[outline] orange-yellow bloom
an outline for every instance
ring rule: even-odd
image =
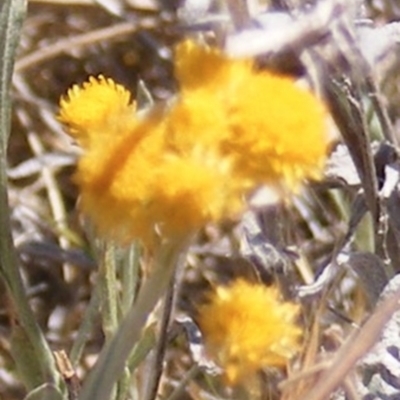
[[[215,357],[217,361],[224,370],[228,382],[234,384],[252,375],[260,369],[267,366],[282,367],[286,365],[290,358],[294,356],[299,349],[299,340],[301,336],[301,329],[294,324],[300,308],[295,304],[281,302],[276,288],[248,282],[242,279],[238,279],[228,286],[220,286],[209,296],[209,301],[200,307],[198,320],[209,354]]]
[[[239,212],[242,206],[241,189],[231,177],[231,164],[227,158],[220,157],[214,149],[209,147],[179,145],[171,142],[169,136],[173,136],[175,120],[167,117],[162,109],[155,109],[139,116],[133,113],[130,105],[126,103],[127,95],[122,89],[108,91],[110,98],[118,109],[111,110],[111,116],[99,113],[97,121],[94,114],[88,120],[80,119],[75,105],[85,98],[95,102],[92,92],[96,92],[96,85],[100,86],[99,91],[106,95],[109,88],[119,87],[110,80],[91,78],[90,84],[74,90],[71,96],[62,100],[60,115],[63,121],[74,127],[73,136],[85,144],[85,152],[79,162],[75,179],[81,190],[80,208],[95,224],[100,234],[126,243],[137,237],[148,245],[153,243],[157,234],[164,236],[181,236],[195,231],[210,221],[215,221]],[[117,118],[119,112],[130,123],[125,126],[119,124],[109,125],[109,121]],[[102,98],[99,108],[108,100]],[[114,98],[119,93],[121,97],[120,101]],[[108,90],[103,90],[106,81]],[[75,92],[79,92],[79,97],[75,98]]]
[[[184,153],[190,151],[195,147],[207,148],[216,151],[220,151],[220,146],[224,138],[227,139],[229,134],[229,128],[225,110],[212,91],[206,90],[187,91],[178,98],[173,104],[166,118],[167,139],[170,146],[178,152]]]
[[[199,44],[190,40],[186,40],[179,44],[176,49],[175,64],[175,74],[182,91],[203,89],[208,90],[212,93],[220,96],[220,100],[224,100],[228,99],[232,96],[241,96],[237,89],[238,85],[247,80],[252,71],[252,60],[233,60],[223,55],[219,49]]]
[[[305,178],[320,178],[326,155],[328,142],[326,131],[326,112],[321,103],[309,92],[298,87],[289,79],[272,75],[264,72],[249,75],[248,81],[238,88],[240,95],[230,101],[229,106],[229,120],[231,136],[225,142],[227,152],[235,155],[238,171],[253,178],[255,182],[263,182],[270,185],[284,185],[291,189],[296,189]]]
[[[108,140],[100,138],[104,135],[112,138],[115,133],[122,129],[127,130],[135,119],[135,104],[130,102],[131,94],[123,86],[116,84],[113,80],[100,75],[98,78],[92,77],[81,86],[75,85],[69,89],[67,95],[60,100],[60,105],[59,120],[67,125],[69,129],[69,133],[76,139],[81,146],[86,147],[93,141]]]
[[[295,190],[305,178],[320,178],[327,151],[328,141],[326,122],[327,113],[321,102],[308,91],[297,86],[292,79],[280,76],[261,70],[257,70],[249,60],[231,60],[216,49],[197,45],[191,41],[185,41],[177,47],[177,78],[181,86],[183,103],[189,99],[194,103],[210,104],[208,115],[215,113],[215,103],[219,103],[218,113],[224,115],[226,128],[220,128],[219,143],[226,153],[235,158],[237,175],[251,179],[253,186],[262,183],[274,186],[283,186]],[[220,118],[216,118],[219,125]]]
[[[138,238],[149,244],[155,236],[181,236],[198,229],[208,222],[234,216],[242,210],[244,198],[249,191],[262,184],[295,188],[305,178],[319,176],[327,148],[324,107],[310,93],[297,87],[291,80],[253,69],[251,60],[231,60],[216,49],[187,41],[178,46],[176,56],[176,74],[180,87],[180,94],[166,106],[157,105],[145,112],[137,113],[129,91],[104,76],[92,77],[81,87],[73,86],[61,100],[59,118],[85,151],[79,162],[75,179],[81,190],[81,208],[93,221],[100,233],[124,241]]]

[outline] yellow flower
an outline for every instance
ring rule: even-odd
[[[99,141],[99,136],[103,135],[111,137],[123,127],[123,129],[128,129],[135,119],[135,104],[130,102],[130,92],[120,85],[115,83],[112,79],[108,79],[101,75],[96,78],[91,76],[88,82],[85,82],[82,87],[75,85],[69,90],[66,97],[61,98],[60,105],[59,120],[69,127],[69,133],[78,141],[80,145],[85,147],[89,146],[92,140]]]
[[[223,55],[219,49],[199,44],[191,40],[186,40],[179,44],[176,49],[175,56],[175,75],[180,85],[181,91],[201,89],[208,89],[212,94],[220,93],[227,98],[233,95],[239,94],[235,89],[237,85],[247,78],[252,68],[252,61],[248,60],[233,60]]]
[[[166,159],[158,171],[157,178],[158,184],[153,195],[154,205],[154,215],[162,232],[168,236],[177,232],[182,233],[189,231],[195,231],[211,221],[218,221],[225,217],[234,215],[242,209],[242,200],[240,194],[240,188],[236,188],[236,182],[232,180],[229,162],[211,153],[196,153],[195,149],[192,153],[184,156],[171,156]]]
[[[231,135],[225,142],[226,150],[236,158],[238,171],[253,178],[255,182],[263,182],[270,185],[283,185],[294,191],[305,178],[320,178],[327,152],[328,140],[327,135],[326,112],[322,104],[311,93],[296,86],[291,79],[277,76],[264,72],[252,72],[238,89],[240,95],[226,100],[228,117]]]
[[[218,137],[214,142],[236,161],[237,176],[251,179],[254,186],[263,183],[274,186],[284,186],[294,191],[305,178],[319,178],[321,174],[327,152],[328,142],[326,120],[326,110],[320,101],[308,91],[300,88],[291,79],[256,69],[249,60],[233,60],[223,55],[216,49],[198,45],[191,41],[186,41],[177,47],[176,64],[176,74],[182,90],[181,101],[192,106],[191,112],[196,113],[195,103],[198,102],[197,108],[207,123],[203,124],[203,131],[211,132]],[[207,121],[213,114],[217,115],[215,126],[219,127],[221,118],[225,121],[225,127],[219,128],[219,134],[214,132],[218,129]],[[202,110],[208,106],[208,111]]]
[[[323,106],[310,93],[298,88],[291,80],[255,70],[250,60],[231,60],[216,49],[186,41],[178,46],[176,56],[176,74],[181,90],[179,95],[166,106],[154,106],[150,111],[137,113],[129,91],[104,76],[92,77],[80,87],[75,84],[60,101],[59,120],[66,125],[71,136],[75,138],[85,151],[79,162],[75,179],[81,190],[80,207],[94,223],[100,233],[124,242],[137,238],[148,244],[153,242],[157,236],[180,236],[199,229],[207,223],[234,216],[242,210],[244,198],[249,191],[262,184],[286,185],[293,189],[306,177],[319,177],[327,147],[324,122],[325,114]]]
[[[100,140],[83,154],[78,164],[75,180],[80,188],[81,195],[80,202],[80,208],[94,223],[99,233],[105,237],[112,238],[125,243],[137,238],[150,242],[154,234],[154,224],[149,214],[149,205],[153,186],[157,183],[155,173],[156,168],[160,163],[164,148],[163,126],[159,115],[153,114],[150,118],[138,119],[134,128],[127,132],[123,131],[112,140],[106,141]],[[146,135],[149,131],[152,135]]]
[[[239,278],[228,286],[220,286],[211,294],[208,302],[200,306],[198,320],[200,328],[204,336],[206,347],[211,355],[215,356],[216,360],[225,371],[225,375],[229,383],[235,384],[252,375],[260,369],[269,366],[282,367],[286,365],[288,361],[299,349],[300,328],[295,325],[295,320],[298,315],[299,307],[291,303],[284,303],[279,300],[279,293],[276,288],[248,282]]]
[[[84,123],[76,109],[85,106],[82,99],[88,101],[89,111],[103,106],[104,99],[93,94],[103,91],[105,85],[112,88],[117,86],[109,79],[102,78],[98,80],[93,79],[81,89],[75,89],[79,96],[69,96],[68,102],[62,105],[61,120],[74,130],[72,134],[85,141],[86,151],[79,161],[75,178],[81,193],[80,208],[93,222],[101,235],[126,243],[135,238],[141,239],[147,246],[152,246],[158,236],[179,236],[192,233],[210,221],[216,221],[241,211],[242,205],[241,189],[231,177],[231,164],[227,157],[220,157],[212,147],[195,146],[193,140],[179,144],[179,140],[172,140],[178,130],[186,128],[182,124],[186,110],[176,108],[177,116],[172,110],[170,117],[161,107],[135,116],[126,101],[128,97],[123,89],[112,90],[110,95],[115,107],[109,114],[104,110],[104,115]],[[189,128],[201,125],[194,115],[187,115]],[[130,124],[109,123],[124,118]],[[113,97],[118,94],[122,96],[120,100]],[[100,99],[100,105],[94,104]]]
[[[176,99],[171,108],[166,118],[167,139],[169,144],[175,151],[183,153],[190,151],[195,147],[200,147],[218,150],[223,139],[226,139],[230,133],[225,111],[221,104],[212,91],[207,88],[203,90],[187,91]]]

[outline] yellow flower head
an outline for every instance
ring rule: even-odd
[[[252,180],[253,185],[263,183],[275,186],[285,186],[294,191],[305,178],[320,178],[327,152],[328,142],[326,121],[327,113],[321,102],[309,92],[296,86],[293,80],[264,71],[256,70],[249,60],[233,60],[223,55],[216,49],[198,45],[191,41],[185,41],[177,47],[176,74],[182,90],[181,101],[178,105],[185,104],[187,109],[191,106],[191,113],[196,114],[196,108],[206,121],[215,115],[216,124],[204,123],[201,129],[205,132],[212,132],[218,139],[214,138],[214,143],[235,159],[237,175]],[[196,131],[199,140],[208,133],[200,134]],[[220,134],[214,133],[217,128]],[[225,126],[220,123],[223,119]]]
[[[150,189],[154,183],[154,167],[159,163],[163,148],[163,130],[159,116],[153,115],[152,118],[138,119],[134,127],[127,131],[122,130],[113,140],[101,140],[84,153],[79,162],[75,179],[81,190],[80,209],[94,222],[99,233],[106,237],[115,239],[123,243],[128,242],[135,238],[139,238],[145,241],[152,237],[154,228],[153,223],[149,218],[148,207]],[[152,131],[152,135],[146,134]]]
[[[252,72],[238,89],[241,94],[227,101],[231,136],[225,142],[226,150],[236,157],[238,171],[253,178],[255,182],[263,182],[272,186],[283,185],[294,191],[305,178],[320,178],[327,152],[328,143],[326,119],[326,112],[321,102],[309,92],[295,85],[291,79],[273,75],[266,72]]]
[[[301,329],[294,324],[299,312],[299,307],[291,303],[284,303],[279,300],[279,293],[276,288],[248,282],[242,279],[238,279],[228,286],[219,286],[211,295],[208,303],[200,306],[198,320],[200,328],[204,336],[206,347],[225,371],[225,375],[229,383],[234,384],[253,374],[263,367],[271,366],[280,367],[285,366],[290,358],[298,352]]]
[[[75,179],[81,190],[81,208],[92,220],[100,233],[125,242],[138,238],[150,244],[156,235],[166,236],[183,235],[198,229],[208,222],[234,216],[243,209],[242,200],[249,191],[262,184],[285,185],[293,189],[305,178],[319,176],[327,148],[324,107],[310,93],[298,88],[291,80],[255,70],[250,60],[233,60],[226,57],[217,49],[186,41],[176,48],[176,74],[181,90],[179,95],[166,106],[157,106],[146,112],[137,113],[129,92],[109,78],[92,77],[80,87],[75,84],[60,101],[59,120],[66,125],[71,136],[75,138],[85,151],[79,162]]]
[[[212,91],[206,90],[187,91],[184,95],[179,97],[174,103],[166,117],[167,140],[172,149],[180,153],[192,152],[195,147],[200,147],[213,150],[218,151],[223,139],[228,139],[229,131],[225,111]]]
[[[235,86],[248,76],[248,72],[252,67],[252,62],[248,60],[232,60],[223,55],[219,49],[199,44],[191,40],[186,40],[179,44],[176,49],[175,56],[175,75],[180,85],[182,91],[189,90],[203,89],[206,88],[213,93],[223,92],[226,97],[230,96],[230,88],[235,88]]]
[[[229,162],[209,152],[203,153],[194,149],[193,153],[180,156],[173,155],[166,158],[157,172],[157,184],[153,195],[154,205],[154,215],[159,223],[160,230],[165,234],[183,233],[188,231],[195,231],[210,221],[218,221],[225,217],[234,215],[242,210],[242,200],[240,196],[240,190],[236,186],[236,182],[232,180]]]
[[[129,119],[134,119],[135,105],[130,103],[130,92],[123,87],[112,80],[101,75],[96,78],[91,76],[88,82],[85,82],[82,87],[75,85],[68,91],[67,96],[60,99],[60,105],[59,120],[69,127],[69,132],[82,146],[87,147],[94,136],[103,135],[112,135],[121,124],[129,125]],[[93,140],[97,140],[96,136]]]
[[[128,130],[125,126],[109,140],[98,137],[85,152],[79,162],[75,179],[81,190],[80,208],[95,224],[100,234],[107,237],[111,237],[123,243],[129,242],[134,238],[140,239],[148,246],[153,245],[157,235],[173,237],[184,235],[195,231],[210,221],[214,221],[241,211],[242,206],[241,189],[234,180],[229,179],[231,166],[228,159],[220,157],[211,150],[205,150],[200,147],[185,147],[185,151],[180,152],[177,146],[172,146],[167,137],[169,120],[162,111],[155,110],[136,118]]]

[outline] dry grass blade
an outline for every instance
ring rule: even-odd
[[[330,367],[322,373],[314,388],[304,397],[308,400],[324,400],[339,386],[344,378],[355,365],[358,360],[369,351],[378,340],[381,333],[385,325],[390,319],[393,314],[400,306],[400,290],[398,290],[379,305],[378,305],[373,314],[359,331],[356,331],[348,338],[346,343],[337,351]]]
[[[121,36],[129,34],[137,30],[138,28],[135,24],[128,22],[124,22],[114,26],[101,29],[56,42],[54,45],[38,50],[18,60],[15,65],[16,72],[20,72],[32,66],[36,66],[40,63],[44,62],[61,54],[68,52],[73,48],[75,50],[80,47],[87,46],[94,43],[109,39],[117,39]]]

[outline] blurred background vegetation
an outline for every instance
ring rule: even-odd
[[[79,151],[56,120],[59,99],[72,84],[84,82],[90,75],[102,74],[113,78],[137,95],[139,82],[143,83],[155,100],[166,100],[177,91],[173,75],[173,47],[182,38],[193,33],[193,28],[179,19],[179,10],[183,3],[178,1],[131,0],[30,0],[20,39],[13,78],[12,95],[12,126],[8,149],[8,188],[12,231],[27,295],[36,318],[52,349],[70,351],[93,292],[100,251],[90,233],[85,231],[76,207],[78,192],[71,178]],[[358,188],[348,187],[338,194],[322,183],[309,188],[290,205],[285,204],[267,208],[258,213],[258,222],[269,243],[277,244],[289,264],[289,281],[303,284],[311,283],[315,274],[327,264],[338,242],[347,231],[351,213],[351,206]],[[245,258],[238,250],[240,240],[234,226],[206,227],[191,250],[178,299],[178,311],[193,314],[193,307],[202,298],[210,282],[225,282],[235,276],[251,276],[256,270],[266,282],[271,282],[275,273],[258,266],[256,257]],[[345,272],[335,280],[336,291],[326,303],[344,315],[324,314],[323,329],[336,323],[346,331],[349,325],[345,317],[359,322],[369,309],[366,292],[370,288],[359,283],[353,275]],[[0,398],[5,400],[22,399],[26,394],[11,357],[10,338],[11,330],[17,319],[3,283],[0,295]],[[390,47],[381,59],[376,79],[385,94],[384,103],[397,136],[400,128],[399,58],[387,61],[397,50]],[[181,383],[183,377],[193,364],[186,336],[172,332],[167,354],[163,392],[169,394]],[[187,390],[175,397],[183,400],[196,399],[241,398],[241,393],[233,393],[208,381],[207,376],[199,373],[196,379],[188,378]],[[97,314],[90,330],[82,356],[74,367],[80,379],[85,377],[104,343],[101,319]],[[365,1],[365,17],[370,18],[377,27],[400,20],[400,4],[395,0]],[[353,250],[370,252],[373,228],[367,219],[358,226]],[[294,8],[304,6],[302,1],[271,1],[267,4],[271,9],[282,10],[289,4]],[[277,398],[274,383],[266,383],[265,398]],[[149,365],[139,371],[136,385],[144,381]],[[305,310],[316,312],[316,304],[305,304]],[[125,259],[128,255],[122,250],[115,258]],[[285,278],[279,278],[284,288],[288,287]],[[311,330],[311,319],[303,324]],[[292,71],[297,77],[304,72]],[[264,382],[273,382],[277,376]]]

